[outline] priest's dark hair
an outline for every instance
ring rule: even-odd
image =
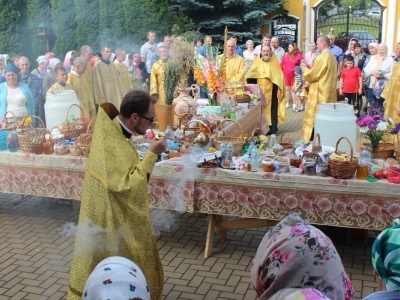
[[[137,90],[132,90],[125,95],[122,101],[120,108],[120,113],[123,117],[128,118],[134,113],[141,115],[145,115],[148,111],[151,103],[156,103],[157,101],[155,98],[151,97],[149,93],[143,91]]]

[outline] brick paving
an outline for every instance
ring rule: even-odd
[[[27,196],[21,202],[21,196],[12,194],[0,194],[0,300],[7,299],[65,299],[68,286],[69,274],[73,251],[74,238],[60,235],[59,228],[67,222],[77,222],[78,212],[73,210],[71,202],[66,200],[45,201],[40,197]],[[157,243],[164,268],[165,285],[163,295],[165,300],[188,299],[256,299],[256,295],[250,283],[250,262],[267,228],[230,231],[226,242],[221,242],[218,235],[215,236],[212,256],[205,260],[203,256],[207,227],[207,217],[195,214],[181,213],[153,210],[151,214],[153,221],[157,220],[156,227],[161,231]],[[356,288],[356,295],[355,299],[359,299],[377,290],[377,284],[372,274],[370,251],[372,240],[368,240],[366,245],[364,238],[353,238],[346,240],[346,229],[328,227],[323,229],[332,238],[342,258],[344,265]],[[287,123],[279,127],[279,134],[286,133],[290,139],[294,140],[300,137],[302,117],[305,113],[294,113],[288,109]]]

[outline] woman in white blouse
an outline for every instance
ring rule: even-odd
[[[378,54],[371,57],[368,63],[365,67],[363,72],[364,74],[364,82],[367,93],[368,102],[369,108],[369,112],[368,112],[370,116],[377,115],[384,116],[384,111],[383,102],[386,100],[381,97],[381,94],[389,79],[391,75],[393,64],[394,66],[394,60],[388,54],[388,48],[386,44],[382,43],[378,47]]]
[[[247,50],[244,51],[243,54],[245,61],[245,72],[246,74],[253,62],[255,57],[254,54],[254,43],[252,40],[248,40],[246,43]]]
[[[34,103],[32,94],[28,86],[24,83],[19,81],[19,70],[14,63],[6,66],[5,70],[5,74],[6,82],[0,84],[0,118],[2,118],[6,111],[12,111],[19,121],[20,120],[29,115],[34,115],[35,113]],[[12,120],[12,115],[7,114],[7,119]]]

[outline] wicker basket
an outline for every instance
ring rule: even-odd
[[[285,134],[283,134],[280,136],[280,140],[279,144],[285,149],[293,149],[293,142],[292,144],[289,138],[286,139],[286,142],[284,138],[283,138]],[[319,136],[318,134],[318,138],[319,140]]]
[[[88,157],[90,150],[91,143],[93,134],[94,126],[94,120],[97,118],[93,118],[88,125],[86,133],[81,134],[79,137],[79,146],[84,156]]]
[[[66,117],[67,121],[63,123],[62,124],[61,130],[67,139],[75,138],[79,137],[82,133],[85,133],[87,129],[87,121],[83,118],[79,118],[73,121],[68,121],[69,114],[70,110],[73,106],[77,106],[81,110],[81,114],[83,117],[83,112],[80,106],[76,104],[72,104],[69,108],[67,112],[67,116]]]
[[[194,115],[192,114],[188,113],[183,115],[179,118],[179,122],[178,129],[183,129],[189,121],[191,121]]]
[[[224,136],[216,137],[215,140],[216,149],[220,149],[221,144],[224,143],[232,143],[234,149],[233,153],[236,157],[242,150],[243,144],[244,143],[243,138],[243,132],[241,127],[240,124],[233,120],[227,119],[223,121],[222,121],[217,129],[217,134],[221,129],[221,127],[224,122],[232,122],[238,126],[240,133],[239,137],[230,137]]]
[[[234,98],[235,102],[238,103],[247,103],[251,102],[251,97],[247,94],[242,94],[240,95],[235,95]]]
[[[61,135],[62,133],[61,129],[57,126],[55,126],[51,129],[50,129],[49,133],[50,137],[50,139],[53,145],[61,144],[65,142],[66,140],[67,142],[67,138],[64,136],[66,135],[62,136],[58,137],[60,138],[52,138],[51,134],[54,129],[58,129],[58,131],[59,131]]]
[[[358,160],[353,155],[353,147],[349,139],[345,137],[340,137],[336,143],[335,152],[333,153],[337,153],[339,144],[343,139],[347,141],[350,146],[350,155],[349,160],[345,161],[344,161],[329,159],[328,163],[329,171],[330,176],[331,176],[338,179],[349,179],[353,178],[358,166]]]
[[[388,143],[384,142],[383,145],[379,146],[378,149],[372,149],[370,143],[362,143],[360,146],[360,154],[366,145],[367,147],[368,145],[369,150],[374,153],[374,157],[376,158],[385,159],[392,158],[394,155],[395,151],[394,147],[395,148],[393,143]]]
[[[320,159],[318,153],[322,151],[322,145],[321,147],[320,137],[319,133],[316,133],[313,140],[311,151],[303,154],[303,158],[311,158],[317,160],[315,161],[319,161]]]
[[[198,134],[203,131],[207,134],[211,135],[212,134],[210,129],[205,122],[195,119],[196,120],[191,120],[187,122],[183,129],[182,137],[181,141],[181,145],[185,143],[186,144],[190,144],[190,145],[194,144],[194,141]],[[192,123],[196,123],[200,126],[194,127],[192,127],[188,128],[188,125]],[[186,132],[190,129],[190,134],[186,136]]]
[[[26,120],[28,117],[24,118],[21,124],[17,126],[16,132],[17,130],[18,139],[21,150],[25,152],[32,152],[32,143],[35,141],[42,142],[45,140],[45,136],[48,131],[43,122],[39,117],[35,116],[28,116],[31,118],[35,118],[39,120],[42,125],[43,128],[38,128],[32,127],[24,128],[24,124]]]
[[[3,117],[6,121],[6,127],[3,128],[2,126],[0,129],[0,131],[15,131],[18,125],[17,119],[14,113],[10,111],[6,111]],[[8,113],[12,115],[14,119],[14,122],[8,122],[6,117]]]

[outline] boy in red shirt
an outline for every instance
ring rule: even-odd
[[[344,95],[347,99],[349,104],[353,105],[354,109],[354,113],[359,117],[359,110],[358,97],[361,97],[362,89],[362,76],[361,72],[359,68],[354,66],[354,57],[350,55],[345,57],[345,65],[346,67],[342,70],[340,78],[340,95]]]

